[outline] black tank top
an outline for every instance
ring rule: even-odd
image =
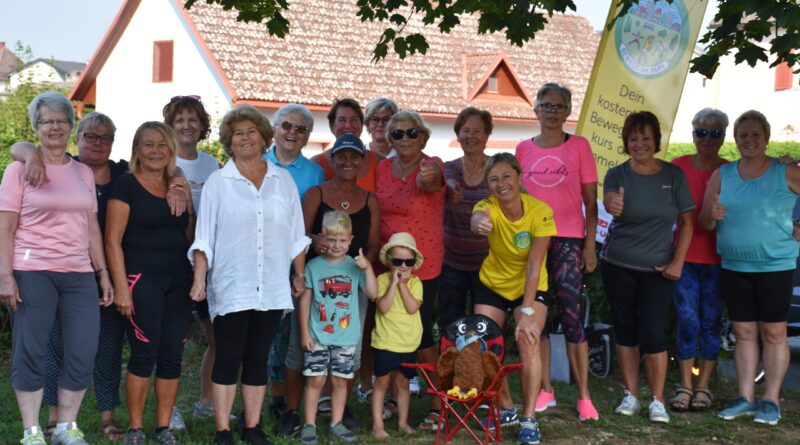
[[[368,203],[371,192],[367,192],[367,197],[361,209],[356,212],[348,215],[351,217],[353,239],[347,254],[352,257],[357,256],[360,248],[364,249],[363,253],[367,256],[367,247],[369,235],[371,216],[371,212]],[[325,203],[321,187],[316,186],[320,193],[320,204],[317,210],[312,226],[312,233],[317,234],[321,233],[324,214],[334,209]],[[306,258],[307,262],[319,255],[312,249],[309,249]]]

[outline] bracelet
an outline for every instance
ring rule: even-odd
[[[304,278],[306,277],[304,273],[294,273],[296,274],[292,277],[294,278],[299,277]]]
[[[96,275],[97,274],[98,275],[103,272],[107,272],[108,270],[105,266],[104,268],[98,269],[94,271]]]

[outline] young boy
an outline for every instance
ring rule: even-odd
[[[348,393],[347,382],[354,377],[354,351],[361,335],[358,300],[358,290],[362,290],[368,298],[374,299],[377,293],[376,278],[369,262],[360,248],[355,260],[347,254],[353,237],[350,217],[343,211],[335,210],[324,214],[322,225],[328,247],[326,252],[310,261],[305,268],[306,289],[301,298],[299,309],[301,345],[305,351],[303,374],[306,378],[304,425],[301,431],[301,440],[304,445],[317,444],[316,423],[316,410],[307,408],[317,406],[322,388],[330,371],[332,387],[331,432],[334,437],[345,442],[356,442],[356,435],[341,423]]]
[[[415,431],[408,425],[408,416],[410,400],[408,383],[410,378],[416,375],[416,370],[402,367],[401,363],[416,363],[416,351],[422,338],[422,325],[419,310],[423,296],[422,281],[411,273],[423,264],[423,256],[416,247],[415,240],[411,234],[403,232],[394,234],[382,248],[379,257],[380,261],[391,269],[378,277],[375,324],[372,337],[375,382],[373,387],[372,408],[373,422],[372,433],[375,438],[384,439],[390,437],[385,430],[383,420],[384,398],[391,380],[393,393],[397,399],[398,427],[401,432],[412,433]]]

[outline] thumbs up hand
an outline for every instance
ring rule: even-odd
[[[618,192],[610,192],[611,195],[606,209],[610,214],[616,217],[621,215],[623,211],[624,205],[624,187],[620,187]]]
[[[448,179],[447,182],[446,199],[452,204],[456,204],[460,203],[463,197],[463,193],[462,188],[460,183],[454,179]]]
[[[419,176],[420,182],[424,185],[431,184],[435,182],[437,178],[437,169],[438,167],[435,161],[431,158],[423,158],[420,163],[420,169]]]
[[[491,221],[491,210],[487,207],[482,211],[476,213],[477,217],[476,218],[477,221],[475,233],[481,236],[488,236],[493,229],[493,225]]]
[[[366,270],[371,267],[370,263],[363,253],[363,248],[359,248],[358,255],[355,257],[355,261],[358,268],[362,270]]]
[[[716,221],[720,221],[724,219],[726,212],[726,207],[720,203],[719,198],[721,196],[716,192],[714,202],[712,206],[711,213],[712,218]]]

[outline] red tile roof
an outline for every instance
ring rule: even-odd
[[[328,106],[335,97],[351,96],[364,103],[375,96],[392,97],[401,107],[436,115],[456,115],[464,106],[475,105],[489,109],[496,117],[510,119],[531,119],[535,117],[524,99],[466,101],[467,93],[475,88],[475,84],[463,85],[483,78],[500,53],[504,52],[522,87],[532,96],[543,83],[555,80],[573,89],[573,114],[569,120],[576,120],[587,87],[600,37],[586,18],[572,15],[554,15],[545,29],[522,48],[510,45],[501,34],[477,35],[477,17],[461,16],[462,24],[449,34],[440,34],[433,26],[423,29],[420,20],[412,19],[406,28],[407,32],[424,31],[430,45],[427,54],[407,57],[404,61],[392,54],[377,64],[371,63],[371,52],[386,24],[363,22],[357,17],[353,1],[331,1],[293,0],[286,15],[291,24],[291,30],[284,40],[269,35],[264,24],[247,24],[236,22],[235,12],[198,2],[187,12],[198,32],[223,71],[238,100],[279,103],[296,102],[311,105]]]

